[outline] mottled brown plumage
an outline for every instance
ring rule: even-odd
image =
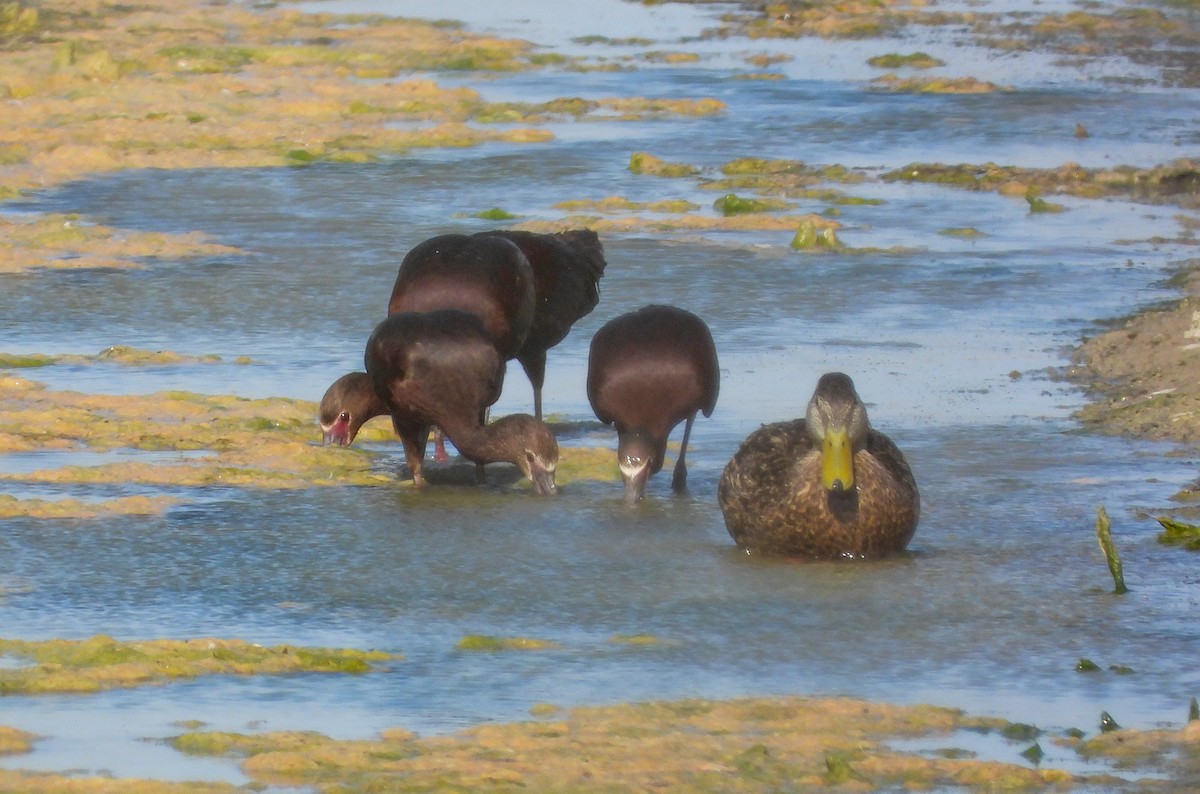
[[[876,557],[903,550],[916,531],[921,505],[916,482],[902,453],[887,436],[869,427],[865,409],[849,377],[841,373],[828,373],[821,378],[804,419],[763,426],[748,437],[725,468],[718,489],[718,499],[730,535],[739,546],[753,552],[811,558]],[[836,454],[838,443],[846,443],[846,464],[852,471],[822,464]]]
[[[618,466],[625,484],[627,501],[634,502],[643,498],[647,479],[662,468],[669,433],[680,421],[687,421],[671,485],[677,491],[685,490],[687,474],[685,456],[692,425],[698,412],[711,417],[719,391],[719,368],[714,341],[706,324],[698,316],[677,307],[654,305],[615,318],[602,327],[593,338],[590,348],[587,393],[592,408],[602,423],[615,425],[618,433]]]

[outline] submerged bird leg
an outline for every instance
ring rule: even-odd
[[[696,414],[692,413],[687,419],[681,445],[680,453],[673,472],[672,487],[676,492],[682,492],[686,490],[687,486],[687,473],[685,461],[686,451],[692,427]]]
[[[486,484],[485,464],[476,462],[476,483],[481,485]]]

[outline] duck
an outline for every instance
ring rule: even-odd
[[[648,478],[662,469],[669,434],[681,422],[686,422],[680,450],[673,473],[672,487],[675,492],[685,492],[687,479],[686,452],[693,423],[698,412],[710,418],[718,399],[720,376],[716,347],[709,328],[699,316],[676,306],[649,305],[610,320],[596,332],[590,344],[586,393],[597,418],[606,425],[614,425],[618,435],[617,461],[627,503],[636,503],[644,498]]]
[[[916,480],[903,453],[887,435],[871,427],[864,405],[849,375],[837,371],[821,375],[806,410],[805,418],[764,425],[747,437],[723,470],[716,495],[728,531],[736,545],[750,553],[819,559],[880,557],[903,551],[915,534],[920,514],[920,498]]]
[[[515,355],[533,388],[535,418],[542,419],[542,395],[548,351],[564,340],[576,322],[591,313],[599,303],[599,282],[607,265],[602,244],[596,232],[588,229],[573,229],[561,232],[545,234],[519,230],[497,230],[485,233],[505,238],[517,245],[530,263],[534,280],[534,315],[528,336]]]
[[[476,464],[477,480],[485,483],[485,464],[506,461],[516,465],[538,495],[554,495],[559,449],[553,432],[545,423],[528,414],[509,415],[488,423],[485,412],[500,397],[506,362],[481,318],[471,313],[448,308],[429,312],[398,312],[379,323],[368,339],[364,356],[365,372],[348,373],[337,379],[324,394],[319,408],[323,432],[330,443],[350,444],[360,425],[374,416],[389,415],[402,444],[414,486],[424,486],[423,463],[431,427],[441,427],[462,455]]]

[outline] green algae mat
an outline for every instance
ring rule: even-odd
[[[31,641],[0,639],[0,657],[28,663],[22,666],[0,668],[0,696],[57,693],[88,693],[109,689],[158,684],[208,675],[280,675],[304,673],[366,673],[382,663],[399,658],[389,653],[348,649],[309,648],[286,645],[268,647],[240,640],[205,638],[185,640],[154,640],[122,642],[105,635],[98,635],[85,640],[63,640]]]

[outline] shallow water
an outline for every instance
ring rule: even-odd
[[[722,362],[722,395],[712,419],[698,419],[689,451],[690,493],[672,496],[667,473],[653,478],[645,503],[627,509],[616,482],[571,484],[554,500],[467,486],[255,492],[206,489],[161,517],[77,521],[9,520],[0,536],[0,624],[6,637],[239,637],[259,642],[380,648],[406,655],[386,671],[355,677],[220,679],[93,696],[4,699],[2,723],[54,737],[4,766],[240,781],[233,763],[185,759],[154,741],[181,732],[174,722],[199,719],[218,729],[314,729],[349,738],[395,725],[432,733],[482,721],[521,719],[535,702],[571,705],[666,697],[803,693],[940,703],[1052,728],[1095,730],[1102,710],[1129,728],[1181,723],[1199,686],[1196,557],[1155,543],[1156,523],[1139,516],[1195,477],[1195,458],[1167,456],[1168,446],[1080,434],[1069,416],[1082,397],[1048,375],[1091,323],[1167,296],[1157,283],[1188,250],[1147,240],[1176,235],[1175,209],[1061,199],[1068,213],[1031,216],[1021,200],[922,185],[866,184],[845,189],[886,203],[842,208],[847,246],[920,249],[909,253],[805,256],[789,250],[790,233],[609,234],[601,303],[549,357],[546,410],[571,421],[592,419],[583,390],[588,339],[605,320],[648,301],[679,303],[710,323]],[[621,72],[458,77],[492,99],[631,95],[722,98],[730,109],[718,119],[556,125],[557,142],[428,152],[382,164],[265,170],[120,173],[40,195],[32,209],[77,212],[115,227],[201,232],[248,252],[244,258],[159,263],[139,272],[50,272],[1,277],[2,352],[93,353],[112,344],[253,359],[254,363],[159,367],[59,366],[21,373],[63,388],[122,394],[170,389],[316,399],[337,375],[361,367],[363,339],[382,316],[396,266],[407,249],[432,234],[488,228],[465,215],[498,206],[528,219],[557,217],[556,201],[621,195],[637,200],[689,198],[707,207],[715,197],[692,183],[629,174],[629,153],[640,150],[712,169],[737,156],[781,157],[884,171],[918,160],[1047,166],[1163,163],[1194,149],[1200,104],[1196,91],[1120,88],[1061,66],[1047,74],[1038,55],[998,57],[953,43],[951,71],[1015,84],[1020,91],[976,97],[894,95],[864,90],[866,56],[918,48],[892,42],[722,41],[700,65]],[[905,448],[923,490],[923,519],[908,556],[870,564],[804,564],[747,557],[732,547],[715,504],[716,479],[740,440],[761,423],[799,416],[819,373],[837,368],[853,375],[877,425]],[[595,5],[597,33],[645,36],[646,14],[670,13],[680,38],[712,24],[709,10],[608,3]],[[1108,506],[1132,593],[1116,598],[1093,532],[1097,506]],[[453,649],[466,634],[543,637],[563,646],[554,651],[474,655]],[[740,82],[737,52],[791,52],[781,81]],[[494,415],[531,409],[531,389],[515,365]],[[579,30],[534,26],[526,38],[575,52]],[[518,36],[524,11],[475,23]],[[128,489],[57,487],[34,491],[92,497]],[[988,235],[970,241],[937,232],[966,225]],[[27,471],[28,456],[3,456],[0,471]],[[627,634],[654,634],[651,647],[612,641]],[[1076,673],[1081,656],[1094,660],[1104,672]],[[439,16],[472,12],[479,3],[439,9]]]

